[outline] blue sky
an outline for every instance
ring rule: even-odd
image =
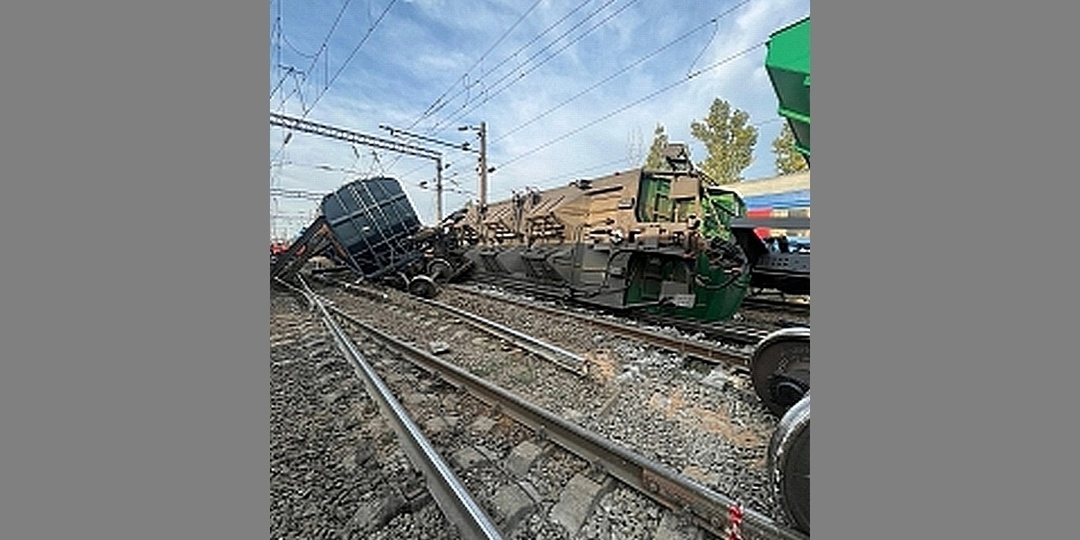
[[[776,99],[764,69],[765,43],[770,33],[811,13],[809,0],[474,0],[272,0],[270,7],[270,110],[387,139],[394,138],[381,124],[452,143],[470,142],[477,149],[476,133],[458,131],[458,126],[487,124],[489,173],[489,201],[499,200],[524,187],[547,188],[638,166],[648,150],[656,124],[663,124],[670,140],[688,143],[695,162],[707,157],[703,146],[690,135],[690,122],[704,118],[714,98],[720,97],[747,113],[760,130],[753,163],[743,174],[751,180],[776,175],[770,144],[781,128]],[[435,213],[435,193],[420,184],[434,185],[435,162],[316,136],[270,127],[270,187],[324,194],[357,177],[383,174],[400,179],[424,223],[432,223]],[[444,153],[444,216],[477,197],[476,155],[416,140],[399,139]],[[272,195],[273,232],[290,237],[308,223],[317,202]]]

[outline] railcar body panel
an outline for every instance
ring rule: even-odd
[[[810,46],[811,26],[809,17],[774,32],[770,37],[767,47],[765,67],[779,101],[778,113],[788,121],[796,141],[796,147],[809,161],[810,151]]]
[[[376,177],[353,181],[324,197],[319,207],[333,235],[344,248],[348,258],[346,262],[362,275],[371,278],[376,278],[389,272],[399,270],[419,258],[409,239],[420,230],[421,224],[398,180],[386,177]]]
[[[581,302],[616,309],[642,309],[696,319],[719,320],[731,317],[738,309],[749,285],[749,267],[730,230],[732,220],[745,214],[745,205],[734,191],[708,186],[708,179],[694,170],[673,168],[669,170],[629,170],[544,191],[528,191],[488,206],[484,211],[472,207],[458,226],[470,230],[460,236],[475,238],[475,245],[464,254],[480,273],[515,278],[544,286],[561,288],[565,295]]]

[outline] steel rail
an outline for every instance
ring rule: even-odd
[[[554,345],[496,322],[446,304],[432,300],[420,298],[424,303],[460,317],[474,326],[498,335],[511,342],[566,369],[584,375],[587,370],[587,364],[583,357]]]
[[[587,363],[584,357],[509,327],[452,306],[429,299],[413,297],[431,307],[442,310],[461,318],[466,323],[484,332],[505,340],[540,357],[561,368],[579,375],[587,374]],[[384,294],[373,291],[348,283],[338,283],[347,290],[359,293],[376,300],[384,301],[388,298]]]
[[[628,486],[641,492],[661,504],[690,517],[703,528],[721,537],[727,537],[733,527],[742,540],[808,540],[809,536],[777,523],[755,510],[743,507],[737,502],[673,471],[665,466],[620,446],[527,401],[425,351],[396,339],[332,306],[329,311],[384,345],[401,353],[415,365],[437,374],[452,384],[464,389],[481,400],[498,407],[500,411],[596,466]]]
[[[699,331],[704,332],[719,339],[724,339],[746,345],[753,345],[769,332],[753,328],[745,328],[733,327],[722,321],[709,323],[645,313],[635,313],[626,315],[643,323],[670,325],[685,331]],[[500,276],[495,277],[485,276],[486,283],[499,286],[508,290],[533,294],[549,300],[566,300],[567,298],[562,289],[535,284],[515,278]],[[501,300],[512,302],[512,300],[499,298]]]
[[[304,289],[299,289],[282,281],[278,281],[304,295],[310,306],[320,312],[324,323],[332,333],[339,348],[350,361],[370,394],[391,424],[411,462],[425,475],[429,491],[449,521],[455,525],[463,538],[501,540],[502,536],[491,520],[471,496],[449,466],[433,447],[400,403],[332,317],[326,306],[302,279],[298,278]],[[341,313],[332,305],[329,309]]]
[[[745,367],[749,365],[749,356],[707,344],[699,343],[603,319],[593,316],[536,304],[530,304],[510,299],[482,293],[457,285],[450,285],[456,290],[472,294],[482,295],[486,298],[554,315],[573,318],[580,321],[599,326],[610,332],[627,337],[642,340],[672,351],[702,359],[711,362],[728,364]]]
[[[773,330],[757,327],[737,326],[725,321],[702,321],[686,319],[677,319],[651,314],[641,314],[637,320],[643,323],[657,325],[668,325],[688,333],[700,332],[715,339],[725,340],[745,345],[755,345]]]
[[[756,298],[751,296],[743,299],[743,305],[747,307],[774,311],[783,313],[800,314],[809,314],[811,305],[768,298]]]

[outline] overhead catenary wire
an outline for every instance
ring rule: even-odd
[[[311,59],[311,63],[304,75],[304,82],[307,82],[307,74],[313,72],[320,56],[324,51],[328,51],[329,40],[339,23],[345,11],[351,2],[351,0],[345,0],[329,30],[323,40],[318,50],[314,56],[305,55],[296,50],[282,33],[283,40],[300,55]],[[282,101],[286,101],[296,93],[294,92],[287,97]],[[274,96],[272,92],[271,98]]]
[[[544,47],[506,73],[490,86],[494,87],[506,80],[511,76],[517,73],[516,77],[497,89],[490,92],[485,92],[484,98],[478,103],[465,111],[461,111],[454,116],[446,118],[443,122],[437,123],[430,131],[437,133],[446,126],[456,123],[476,110],[507,89],[521,81],[528,75],[554,58],[560,53],[579,41],[625,10],[639,0],[631,0],[581,34],[566,43],[561,47],[538,63],[522,71],[518,71],[546,50],[553,46],[575,29],[599,13],[616,0],[609,0]]]
[[[620,158],[575,170],[568,173],[564,173],[531,182],[536,186],[545,186],[558,180],[574,178],[593,171],[610,167],[627,161],[626,158]],[[493,190],[491,195],[506,194],[521,187],[509,186],[504,186]]]
[[[304,103],[301,85],[307,81],[308,73],[312,73],[318,61],[319,55],[328,50],[329,40],[341,19],[351,0],[345,0],[335,19],[316,53],[311,59],[311,63],[306,72],[300,72],[300,80],[296,79],[297,70],[290,68],[282,78],[271,94],[271,99],[287,78],[292,75],[297,84],[295,90],[282,98],[279,112],[284,112],[285,103],[294,95],[299,94],[302,110],[306,116],[308,110]],[[287,135],[272,160],[277,160],[283,153],[290,139]],[[279,21],[279,33],[282,40],[286,39],[283,33]],[[282,0],[278,0],[279,20]],[[279,64],[280,62],[280,42],[279,44]]]
[[[575,178],[587,173],[590,173],[599,169],[604,169],[618,164],[628,162],[627,158],[616,159],[584,167],[567,173],[563,173],[538,180],[534,182],[537,186],[547,186],[556,181]],[[777,117],[747,125],[749,127],[759,127],[783,121],[785,119]],[[493,194],[504,193],[508,193],[512,188],[503,187],[493,190]],[[634,164],[629,168],[636,168]]]
[[[319,52],[313,55],[305,53],[301,51],[293,44],[291,42],[285,34],[281,34],[281,38],[284,44],[295,53],[300,56],[307,59],[315,59],[319,54]],[[324,45],[325,48],[325,42]]]
[[[500,68],[504,64],[517,56],[530,46],[549,32],[553,30],[564,21],[571,17],[572,15],[586,6],[588,2],[582,2],[558,20],[550,25],[523,45],[494,66],[483,73],[476,79],[472,86],[479,84],[483,81],[483,79]],[[455,94],[442,103],[432,114],[471,88],[470,86],[465,86]],[[609,4],[615,0],[608,0]]]
[[[623,106],[566,133],[544,143],[530,150],[499,163],[500,169],[536,153],[546,148],[581,132],[597,124],[629,109],[688,82],[706,73],[744,56],[764,46],[768,43],[766,39],[698,70],[690,72],[683,78],[628,104]],[[721,17],[747,3],[742,2],[716,17]],[[754,125],[758,126],[776,122],[780,119],[771,119]]]
[[[364,35],[335,73],[333,77],[329,79],[324,87],[309,106],[302,106],[302,113],[301,118],[305,118],[322,98],[352,60],[360,49],[366,42],[388,13],[398,0],[391,0],[383,10],[379,16],[372,24]],[[326,44],[329,38],[345,10],[351,0],[346,0],[324,42],[323,50],[325,50]],[[288,140],[287,138],[282,144],[281,150],[278,151],[278,156],[283,152]]]
[[[763,41],[731,55],[720,61],[692,73],[645,96],[601,116],[575,129],[563,134],[528,151],[501,162],[500,166],[504,167],[579,133],[597,124],[648,100],[684,84],[705,73],[743,56],[761,47],[765,46],[767,42]]]
[[[563,107],[641,64],[667,49],[684,40],[708,26],[717,24],[719,20],[743,6],[751,2],[753,0],[745,0],[708,21],[686,32],[665,44],[610,74],[610,75],[525,122],[504,132],[501,136],[491,141],[493,144],[505,139],[505,138]]]
[[[706,27],[710,25],[718,25],[719,20],[729,15],[752,1],[753,0],[743,0],[720,13],[704,23],[692,29],[642,57],[568,99],[525,122],[511,129],[492,141],[497,142],[503,140],[510,135],[563,107],[591,91],[609,82],[629,70]],[[485,96],[485,98],[468,110],[451,119],[453,122],[444,121],[436,125],[432,132],[440,125],[448,125],[455,122],[474,111],[532,71],[538,68],[571,45],[584,37],[626,8],[633,4],[637,0],[632,0],[579,36],[536,65],[523,72],[517,79],[493,92]],[[696,72],[691,72],[687,74],[686,80],[691,79],[722,64],[718,63]],[[673,86],[661,90],[627,106],[628,108],[681,84],[684,80]],[[583,127],[586,128],[622,111],[621,109]],[[552,41],[545,49],[556,43],[570,31],[568,31],[559,36],[556,40]],[[518,65],[517,69],[524,65],[540,54],[538,53]],[[691,69],[704,52],[704,48],[690,65]],[[577,26],[601,10],[596,10],[577,25]],[[505,75],[493,84],[497,84],[505,79]],[[762,43],[743,53],[765,44]],[[609,2],[600,7],[605,7],[612,2]],[[714,36],[710,39],[710,43],[715,37],[715,31]],[[503,167],[510,162],[504,162]],[[721,62],[726,63],[729,59]],[[576,132],[571,132],[568,136]]]
[[[360,49],[366,42],[374,31],[379,25],[396,2],[398,0],[391,0],[361,39],[335,73],[326,85],[324,89],[316,98],[307,110],[308,113],[329,89],[352,60]]]
[[[462,77],[463,80],[474,69],[508,36],[543,0],[536,0],[505,32],[467,69]],[[442,106],[441,102],[457,84],[456,81],[434,101],[431,106],[405,129],[412,129],[421,121],[437,111]],[[460,93],[450,98],[451,101],[459,95]]]
[[[485,71],[471,84],[466,83],[452,96],[443,100],[446,92],[439,98],[418,118],[411,123],[407,129],[412,129],[422,120],[434,114],[453,101],[462,94],[468,91],[473,87],[482,83],[483,79],[517,56],[534,43],[561,24],[575,13],[584,8],[589,2],[582,2],[579,4],[516,50],[505,57],[493,67]],[[387,168],[392,169],[402,157],[397,155]],[[460,79],[467,77],[471,67]],[[434,129],[428,129],[429,134],[435,133]],[[452,88],[458,84],[455,82],[450,88]],[[607,0],[609,4],[615,0]],[[523,15],[515,26],[523,19]],[[530,11],[537,6],[534,4]],[[479,63],[477,60],[473,67]]]
[[[478,104],[464,112],[453,113],[427,130],[429,134],[440,133],[440,128],[456,123],[498,94],[517,83],[528,74],[546,63],[570,46],[591,33],[608,21],[638,1],[631,0],[596,24],[564,45],[539,63],[523,72],[516,78],[505,85],[496,92],[490,94],[485,91],[485,98]],[[508,71],[493,84],[497,84],[505,80],[542,53],[553,46],[575,29],[597,15],[617,0],[608,0],[531,56]],[[583,2],[516,51],[483,75],[472,86],[479,84],[485,76],[493,72],[510,59],[516,57],[520,52],[552,30],[586,5],[588,2]],[[465,91],[471,88],[470,86],[461,90],[448,101],[451,101]],[[467,99],[462,108],[468,105]],[[391,166],[397,163],[396,159]]]

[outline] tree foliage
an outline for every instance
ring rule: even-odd
[[[668,167],[663,155],[663,151],[668,143],[668,138],[663,125],[658,123],[654,131],[654,139],[650,148],[649,153],[644,163],[644,167],[650,169],[659,169]]]
[[[707,158],[696,165],[718,184],[726,184],[743,180],[742,172],[753,163],[753,149],[757,142],[758,132],[757,128],[748,124],[750,114],[737,109],[733,110],[727,101],[715,98],[704,121],[694,121],[691,125],[691,134],[704,144],[709,154]]]
[[[773,152],[776,157],[775,163],[778,175],[787,175],[809,170],[809,167],[802,153],[797,150],[795,144],[795,138],[789,124],[785,122],[779,135],[772,143]]]

